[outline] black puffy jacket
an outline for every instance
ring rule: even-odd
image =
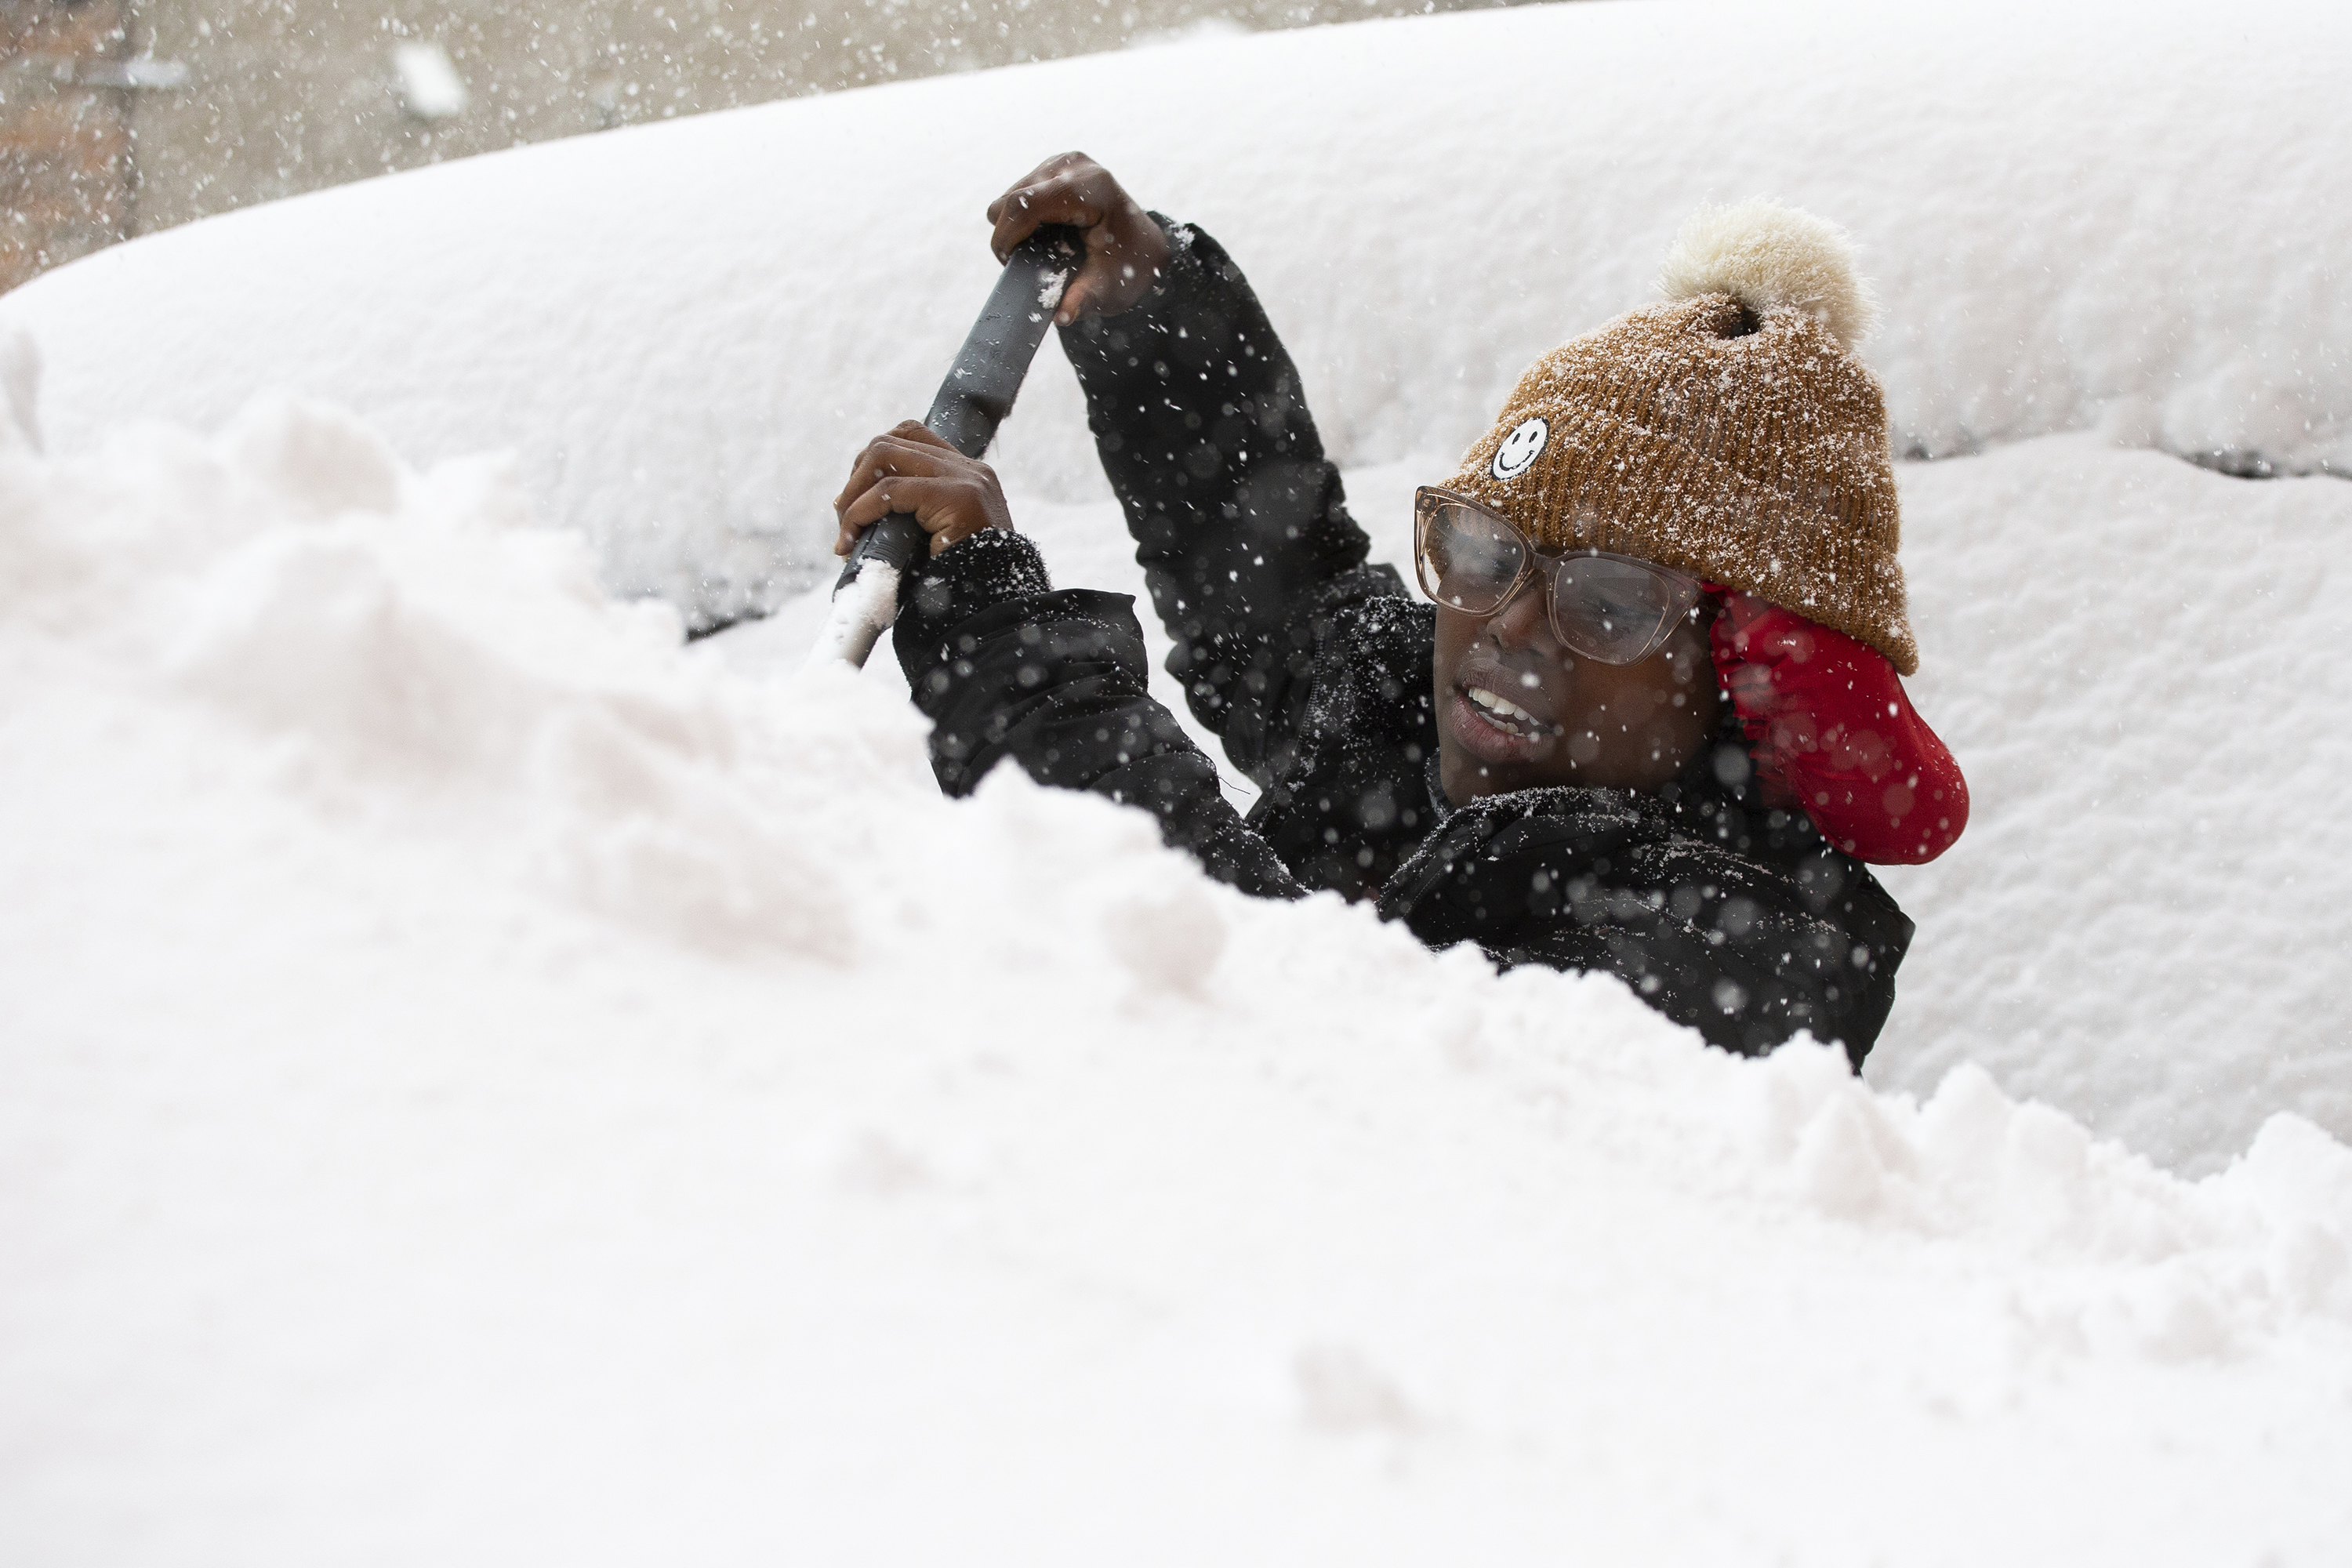
[[[1453,808],[1434,786],[1433,608],[1412,597],[1392,568],[1373,564],[1307,410],[1296,371],[1239,270],[1207,235],[1170,225],[1175,257],[1152,295],[1126,314],[1063,330],[1105,469],[1123,507],[1156,608],[1176,644],[1168,662],[1195,715],[1263,791],[1245,823],[1223,798],[1213,764],[1148,691],[1142,636],[1129,595],[1053,588],[1033,542],[997,531],[971,537],[908,574],[894,640],[919,708],[936,722],[930,752],[943,790],[962,795],[1007,756],[1041,782],[1097,792],[1152,811],[1168,840],[1245,892],[1283,898],[1327,889],[1364,897],[1433,947],[1474,941],[1497,962],[1616,973],[1661,1012],[1732,1050],[1760,1052],[1802,1030],[1843,1044],[1857,1067],[1882,1027],[1912,925],[1861,864],[1830,848],[1805,816],[1766,807],[1755,795],[1736,716],[1683,774],[1653,793],[1564,787],[1504,794]]]

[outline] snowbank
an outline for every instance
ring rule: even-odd
[[[481,157],[206,221],[77,262],[0,302],[39,336],[56,371],[48,416],[61,449],[82,449],[127,414],[213,428],[257,393],[296,389],[351,406],[421,461],[510,446],[541,514],[590,533],[608,587],[664,594],[693,616],[772,603],[807,582],[845,454],[888,421],[922,409],[989,282],[981,207],[1044,155],[1076,144],[1101,156],[1143,199],[1215,232],[1249,270],[1301,365],[1326,437],[1350,468],[1465,447],[1536,353],[1643,300],[1671,234],[1695,205],[1771,192],[1852,227],[1888,309],[1874,359],[1888,383],[1900,450],[1941,457],[2039,434],[2096,426],[2126,442],[2282,470],[2352,469],[2352,310],[2336,259],[2352,251],[2352,206],[2340,200],[2339,63],[2352,49],[2352,16],[2306,0],[2214,8],[2177,0],[1930,8],[1803,0],[1765,6],[1577,4],[1211,41],[814,98]],[[1006,449],[1015,489],[1071,500],[1101,493],[1068,378],[1048,353]]]
[[[1874,1080],[1925,1091],[1958,1062],[1980,1062],[2012,1093],[2045,1099],[2168,1163],[2203,1171],[2240,1147],[2269,1110],[2291,1107],[2352,1140],[2352,926],[2344,913],[2352,822],[2332,805],[2352,772],[2352,692],[2329,674],[2330,650],[2352,645],[2352,485],[2326,477],[2252,484],[2083,436],[2054,437],[1900,470],[1916,624],[1934,654],[1910,689],[1962,761],[1973,791],[1972,826],[1956,850],[1929,867],[1889,869],[1885,880],[1920,927]]]
[[[1857,1084],[1822,1047],[1738,1061],[1664,1024],[1614,984],[1431,955],[1358,907],[1255,904],[1205,881],[1135,814],[1002,775],[961,805],[929,787],[916,720],[881,680],[748,677],[716,646],[682,648],[674,611],[604,598],[576,532],[532,528],[512,468],[476,460],[413,472],[349,416],[279,401],[206,440],[153,428],[57,460],[0,424],[0,1403],[10,1430],[0,1530],[27,1562],[443,1562],[1423,1561],[2326,1563],[2352,1526],[2352,1152],[2291,1115],[2207,1180],[2170,1176],[1963,1067],[1923,1103]]]

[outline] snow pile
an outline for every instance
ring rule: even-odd
[[[70,701],[82,669],[67,651],[79,642],[154,671],[177,704],[236,724],[273,786],[337,814],[396,812],[406,830],[475,838],[491,866],[704,946],[839,954],[846,941],[836,877],[811,857],[802,824],[824,809],[827,787],[855,787],[837,742],[751,796],[732,771],[749,738],[718,685],[646,659],[678,646],[677,616],[659,602],[614,605],[595,584],[578,536],[521,527],[528,511],[499,459],[447,464],[426,481],[403,470],[373,431],[318,407],[274,400],[250,408],[210,447],[171,434],[124,443],[46,483],[37,463],[14,472],[0,568],[15,620],[64,636],[47,700]]]
[[[2044,438],[1961,460],[1900,467],[1914,619],[1927,656],[1910,689],[1964,764],[1973,793],[1972,825],[1956,850],[1930,867],[1888,869],[1883,879],[1920,928],[1873,1080],[1924,1092],[1959,1061],[1983,1063],[2011,1093],[2045,1099],[2170,1165],[2206,1171],[2239,1149],[2270,1110],[2289,1107],[2352,1139],[2352,926],[2344,910],[2352,819],[2334,805],[2352,771],[2352,693],[2330,673],[2331,650],[2352,645],[2352,485],[2325,477],[2252,484],[2085,436]]]
[[[0,1530],[28,1562],[714,1561],[1489,1561],[1559,1554],[1639,1562],[2329,1561],[2352,1521],[2352,1152],[2293,1115],[2272,1118],[2242,1160],[2197,1183],[2163,1173],[1964,1067],[1923,1103],[1873,1091],[1812,1045],[1750,1063],[1705,1049],[1611,984],[1428,953],[1358,907],[1255,904],[1206,881],[1136,814],[1000,774],[968,804],[929,787],[918,723],[885,679],[754,678],[718,646],[683,647],[672,610],[604,599],[577,533],[533,527],[512,468],[476,460],[413,472],[350,416],[285,400],[248,410],[210,441],[152,427],[62,459],[0,424],[0,1398],[14,1458],[0,1487]]]
[[[2352,470],[2352,302],[2334,259],[2352,252],[2352,208],[2339,198],[2339,62],[2352,48],[2352,15],[2312,0],[2257,0],[2220,21],[2203,0],[1976,5],[1963,13],[1839,0],[1763,5],[1572,4],[1208,41],[813,98],[482,157],[216,218],[88,258],[11,295],[0,310],[37,331],[57,372],[49,416],[61,448],[80,449],[128,414],[214,428],[257,393],[295,389],[352,407],[421,461],[511,447],[543,515],[590,533],[608,587],[664,594],[694,616],[772,603],[812,579],[845,456],[888,422],[923,409],[990,282],[982,207],[1041,157],[1077,145],[1103,159],[1143,200],[1217,234],[1248,270],[1300,364],[1327,441],[1349,468],[1466,447],[1537,353],[1649,298],[1658,258],[1695,207],[1768,195],[1851,229],[1886,311],[1870,356],[1887,380],[1899,450],[1943,457],[2038,434],[2096,426],[2123,440],[2252,468]],[[1073,389],[1049,353],[1007,447],[1013,488],[1072,501],[1102,493]]]

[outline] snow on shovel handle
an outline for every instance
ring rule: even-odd
[[[924,424],[969,458],[982,457],[1013,403],[1066,286],[1084,256],[1079,231],[1058,226],[1043,226],[1014,248],[931,405]],[[811,654],[812,662],[843,661],[862,668],[881,634],[895,619],[898,584],[903,574],[928,548],[928,536],[911,514],[893,513],[860,531],[834,589],[831,612]]]

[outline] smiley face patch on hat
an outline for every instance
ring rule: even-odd
[[[1496,480],[1508,480],[1526,471],[1545,448],[1549,438],[1549,425],[1543,417],[1532,416],[1518,424],[1501,443],[1490,462],[1490,471]]]

